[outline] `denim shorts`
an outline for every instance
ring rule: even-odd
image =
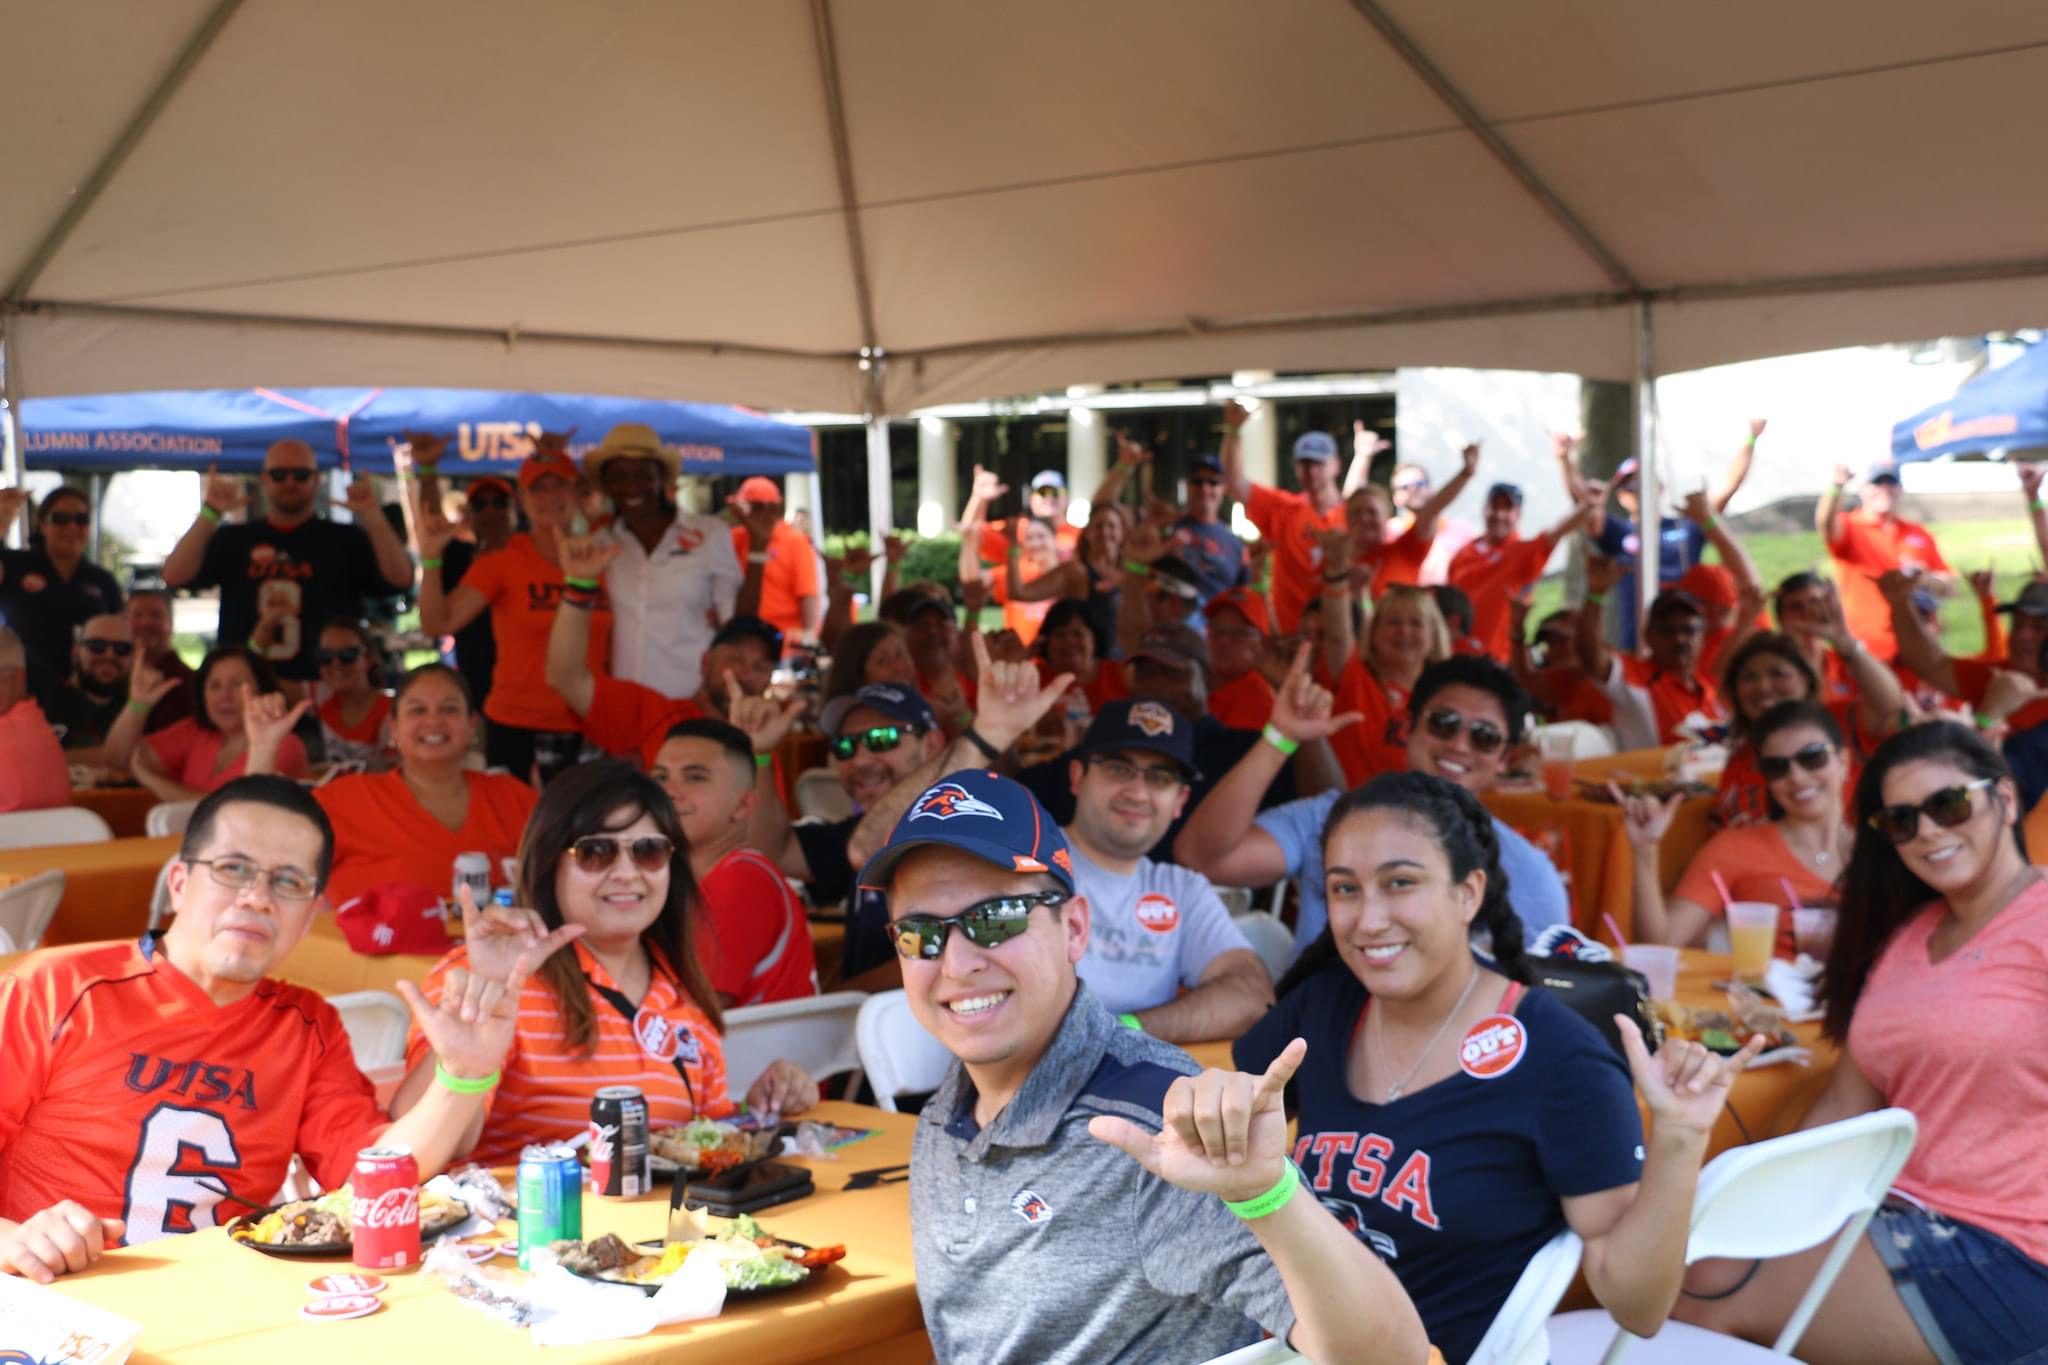
[[[2048,1365],[2048,1269],[1993,1233],[1894,1198],[1879,1209],[1869,1226],[1869,1235],[1917,1327],[1942,1365]]]

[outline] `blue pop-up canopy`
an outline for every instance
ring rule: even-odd
[[[543,432],[571,433],[575,453],[596,445],[614,424],[643,422],[681,451],[685,472],[702,475],[778,475],[810,472],[815,466],[810,430],[726,406],[603,396],[448,389],[372,389],[306,388],[130,393],[26,400],[21,405],[28,466],[91,469],[161,468],[255,470],[272,442],[293,437],[312,446],[320,462],[378,474],[392,471],[394,449],[408,431],[431,432],[451,439],[441,470],[452,475],[513,472]]]
[[[2012,452],[2048,447],[2048,342],[2032,346],[2016,360],[1979,375],[1962,386],[1953,397],[1895,425],[1893,436],[1893,456],[1900,463],[1995,451]]]

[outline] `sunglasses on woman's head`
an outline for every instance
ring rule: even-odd
[[[655,835],[637,837],[629,841],[608,835],[594,835],[577,840],[570,849],[577,868],[586,874],[595,875],[608,871],[615,865],[622,851],[630,858],[634,867],[644,873],[652,873],[665,869],[670,865],[675,846],[667,837]]]
[[[1955,828],[1965,823],[1972,814],[1971,792],[1994,784],[1997,779],[1985,778],[1936,791],[1918,804],[1902,804],[1883,807],[1869,818],[1869,825],[1894,845],[1902,845],[1916,837],[1920,829],[1920,818],[1924,812],[1939,828]]]
[[[1832,746],[1823,742],[1815,742],[1804,746],[1789,756],[1759,756],[1758,768],[1765,781],[1776,781],[1788,775],[1794,762],[1805,771],[1816,772],[1825,767],[1834,752]]]
[[[364,649],[360,646],[351,646],[338,649],[322,649],[317,652],[317,658],[320,665],[325,666],[332,663],[351,665],[360,660],[364,654]]]
[[[72,513],[60,512],[50,512],[43,518],[51,526],[85,528],[90,525],[90,515],[83,512]]]
[[[1425,729],[1430,736],[1445,742],[1455,740],[1462,729],[1468,735],[1470,743],[1475,752],[1485,755],[1499,751],[1506,742],[1506,734],[1491,722],[1483,719],[1469,720],[1453,709],[1443,708],[1429,712],[1424,719]]]
[[[894,750],[909,731],[905,726],[887,725],[834,736],[831,741],[831,752],[841,760],[850,760],[861,746],[871,753],[884,753]]]
[[[956,916],[909,915],[891,922],[891,931],[898,955],[909,960],[930,960],[942,957],[948,937],[957,927],[972,944],[989,949],[1022,935],[1028,928],[1028,914],[1034,906],[1056,907],[1070,899],[1065,892],[1048,891],[990,898],[968,906]]]
[[[273,483],[295,482],[300,483],[310,482],[316,475],[316,470],[300,468],[279,468],[265,471],[266,477]]]

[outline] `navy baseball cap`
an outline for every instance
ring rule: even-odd
[[[1501,481],[1491,485],[1486,492],[1485,501],[1489,503],[1499,498],[1507,499],[1519,507],[1523,504],[1524,496],[1522,488],[1516,483]]]
[[[1126,699],[1109,702],[1096,713],[1075,753],[1082,758],[1093,754],[1141,750],[1157,752],[1177,762],[1190,782],[1199,776],[1193,753],[1193,725],[1167,703],[1150,699]]]
[[[1221,477],[1223,470],[1219,455],[1212,452],[1205,452],[1195,457],[1190,468],[1190,474],[1207,472]]]
[[[864,888],[886,890],[897,863],[912,850],[930,845],[959,849],[1006,871],[1049,874],[1071,894],[1076,890],[1068,844],[1057,823],[1026,787],[991,770],[967,769],[947,775],[921,793],[900,818],[884,847],[863,867],[858,883]]]
[[[1292,450],[1293,459],[1297,461],[1323,461],[1337,459],[1338,451],[1335,439],[1325,432],[1311,431],[1304,434],[1295,441]]]
[[[930,732],[939,729],[937,717],[928,702],[916,691],[891,684],[868,684],[851,694],[834,698],[825,705],[821,718],[821,729],[827,737],[835,737],[846,715],[856,708],[867,707],[920,731]]]
[[[745,639],[757,639],[768,649],[771,659],[779,659],[782,653],[784,638],[780,630],[760,617],[752,615],[736,615],[724,623],[715,634],[711,643],[714,647]]]

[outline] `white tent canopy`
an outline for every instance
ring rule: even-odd
[[[17,395],[241,385],[409,384],[562,389],[871,412],[1095,382],[1256,369],[1323,370],[1426,364],[1565,370],[1611,379],[1829,346],[2039,323],[2048,313],[2048,187],[2032,145],[2048,116],[2048,7],[1993,0],[1733,0],[1704,7],[1622,0],[966,0],[595,0],[569,5],[528,0],[7,0],[9,187],[0,204],[1,303]],[[1643,309],[1656,335],[1653,358],[1637,351]]]

